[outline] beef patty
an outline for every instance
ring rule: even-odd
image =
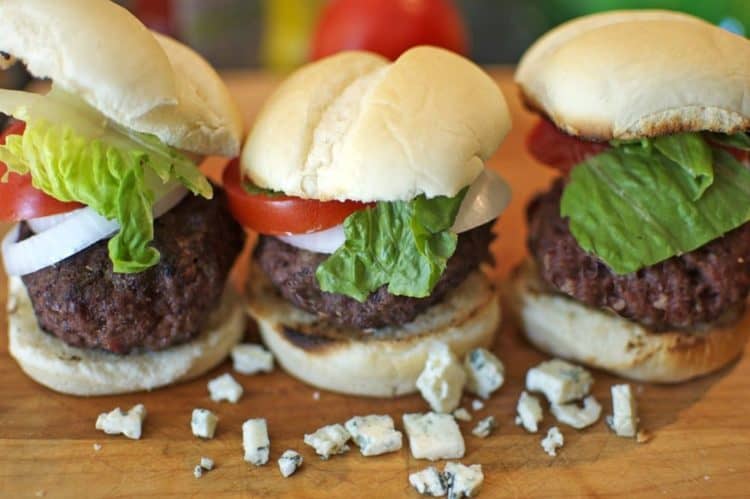
[[[153,246],[161,253],[161,261],[155,266],[136,274],[115,274],[108,254],[107,241],[102,241],[56,264],[23,277],[40,327],[72,346],[102,349],[122,355],[134,350],[159,350],[188,341],[198,335],[221,297],[229,271],[243,246],[244,232],[225,209],[225,197],[217,189],[213,201],[189,195],[179,205],[155,221]]]
[[[622,316],[644,325],[655,331],[671,329],[687,329],[716,322],[743,310],[750,290],[750,224],[746,224],[695,250],[626,275],[617,275],[597,257],[584,251],[570,233],[567,221],[560,217],[560,200],[563,188],[563,180],[558,180],[548,192],[536,197],[528,207],[529,234],[528,245],[544,280],[554,288],[589,306],[610,309]]]
[[[446,269],[429,297],[419,298],[391,295],[385,285],[374,292],[362,303],[345,295],[323,292],[316,281],[315,270],[329,255],[299,249],[270,236],[261,236],[253,256],[274,285],[287,300],[301,308],[339,325],[364,329],[404,324],[413,320],[423,311],[442,300],[448,292],[459,285],[482,262],[490,258],[488,247],[493,238],[490,223],[460,234],[455,254],[448,261]]]

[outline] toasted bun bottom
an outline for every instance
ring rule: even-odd
[[[587,307],[569,298],[546,291],[533,264],[528,260],[515,270],[511,279],[512,309],[531,343],[545,352],[609,371],[634,380],[669,383],[680,382],[712,372],[726,365],[741,354],[750,332],[750,313],[746,313],[735,323],[698,332],[671,331],[655,333],[636,323],[609,312]]]
[[[257,322],[264,341],[286,371],[303,381],[320,388],[347,394],[381,397],[391,397],[416,391],[416,380],[423,368],[432,342],[445,342],[459,358],[474,347],[490,347],[501,320],[498,295],[482,272],[474,272],[441,303],[432,307],[411,322],[398,328],[391,327],[368,331],[334,326],[290,304],[279,295],[262,272],[256,266],[248,283],[248,311]]]
[[[158,352],[139,353],[122,356],[98,350],[89,350],[69,346],[59,339],[42,331],[39,327],[29,297],[21,279],[17,277],[9,277],[8,318],[9,348],[12,355],[26,374],[39,383],[59,392],[82,396],[108,395],[148,390],[199,376],[220,363],[243,335],[246,320],[241,301],[236,293],[228,286],[217,309],[210,318],[208,326],[202,334],[190,342]]]

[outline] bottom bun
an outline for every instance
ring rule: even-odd
[[[590,308],[562,295],[550,292],[542,282],[534,264],[528,260],[514,271],[511,281],[512,291],[512,309],[530,342],[547,353],[603,369],[634,380],[669,383],[680,382],[715,371],[728,364],[742,353],[750,331],[750,313],[746,313],[735,323],[694,332],[670,331],[655,333],[634,322],[607,311]]]
[[[9,282],[8,317],[9,350],[25,373],[41,384],[61,393],[83,396],[108,395],[148,390],[199,376],[222,362],[234,345],[240,341],[244,333],[246,319],[238,294],[228,285],[217,309],[210,318],[208,325],[202,334],[190,342],[157,352],[133,353],[123,356],[99,350],[89,350],[69,346],[59,339],[42,331],[39,327],[25,286],[19,277],[10,277]]]
[[[442,302],[428,309],[413,321],[398,328],[390,327],[366,331],[335,326],[290,304],[279,295],[260,269],[256,266],[248,283],[248,311],[258,323],[263,340],[286,371],[303,381],[320,388],[346,394],[383,397],[391,397],[416,391],[416,380],[423,368],[432,342],[445,342],[459,358],[474,347],[490,347],[500,323],[499,297],[488,279],[480,272],[474,272]]]

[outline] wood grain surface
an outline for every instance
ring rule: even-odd
[[[328,423],[342,422],[354,415],[385,413],[392,415],[400,428],[402,413],[426,410],[426,405],[417,395],[391,400],[358,398],[322,392],[316,401],[312,389],[277,369],[273,374],[248,377],[236,375],[246,392],[239,404],[211,403],[205,386],[209,379],[230,370],[228,363],[190,383],[142,394],[85,399],[60,395],[37,385],[25,376],[7,352],[5,315],[0,321],[0,497],[287,497],[310,498],[419,497],[408,485],[408,473],[428,466],[429,462],[412,459],[407,449],[381,457],[362,457],[356,449],[323,462],[302,441],[303,434]],[[654,434],[649,443],[615,437],[602,420],[583,432],[560,424],[566,442],[556,458],[549,457],[540,446],[541,434],[529,434],[513,424],[514,410],[526,369],[546,358],[530,347],[511,324],[505,320],[494,349],[507,366],[507,383],[476,416],[495,415],[501,426],[489,439],[479,439],[469,434],[473,423],[461,423],[468,449],[462,463],[482,463],[486,479],[480,497],[571,497],[575,496],[670,497],[730,496],[750,497],[750,358],[746,357],[715,375],[678,386],[637,385],[642,426]],[[493,276],[500,281],[523,256],[525,233],[522,213],[529,196],[549,183],[552,173],[528,159],[522,144],[534,118],[521,109],[508,68],[493,71],[511,105],[515,128],[489,165],[501,172],[514,188],[513,202],[496,227],[499,238],[492,247],[499,265]],[[140,402],[148,409],[143,438],[137,442],[94,430],[96,416],[117,406],[126,408]],[[241,423],[249,417],[267,417],[271,441],[271,462],[259,469],[242,461]],[[275,83],[275,77],[245,73],[225,75],[249,123]],[[192,436],[188,425],[193,407],[209,407],[221,417],[216,439],[204,442]],[[302,453],[306,462],[296,475],[283,479],[275,462],[283,451],[292,448]],[[610,412],[609,386],[619,379],[596,371],[594,394]],[[202,455],[215,459],[216,469],[195,480],[192,471]],[[0,302],[6,302],[5,278],[0,276]],[[541,428],[545,430],[556,422],[547,412]],[[215,161],[208,167],[215,173],[220,164]]]

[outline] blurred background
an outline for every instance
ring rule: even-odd
[[[661,8],[688,12],[743,34],[750,28],[750,1],[745,0],[386,0],[127,0],[122,2],[152,28],[171,34],[194,47],[219,68],[264,67],[280,70],[292,68],[306,61],[312,53],[335,49],[335,45],[388,44],[392,38],[445,41],[455,50],[463,47],[456,39],[451,17],[457,17],[465,33],[467,54],[481,64],[511,64],[516,62],[525,49],[544,32],[569,19],[590,13],[616,9]],[[400,26],[398,18],[405,18],[406,26]],[[368,34],[374,27],[378,33]],[[410,29],[419,33],[405,33]]]
[[[151,28],[169,34],[195,48],[219,69],[267,69],[284,73],[308,61],[348,48],[366,48],[394,59],[409,46],[426,43],[445,47],[468,56],[482,64],[514,64],[533,41],[546,31],[571,18],[612,9],[657,8],[688,12],[743,35],[750,30],[750,0],[117,0]],[[0,72],[0,87],[19,88],[27,83],[28,76],[19,64],[12,71]]]

